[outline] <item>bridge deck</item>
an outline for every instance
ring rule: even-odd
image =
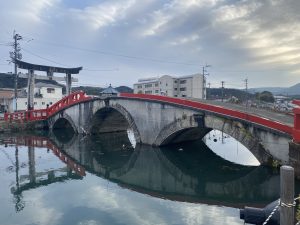
[[[293,126],[294,122],[294,117],[291,115],[287,114],[283,112],[277,112],[260,108],[251,107],[247,107],[243,105],[236,104],[218,101],[210,100],[201,100],[192,99],[193,101],[197,101],[213,105],[221,106],[225,108],[241,111],[242,112],[251,114],[266,118],[275,121],[291,126]]]

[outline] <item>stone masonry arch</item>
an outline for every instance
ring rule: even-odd
[[[161,130],[157,136],[153,145],[155,146],[159,146],[166,145],[173,143],[179,143],[185,141],[189,141],[194,140],[201,139],[212,129],[207,129],[204,125],[203,121],[203,117],[202,115],[194,114],[195,115],[187,116],[182,117],[184,118],[179,118],[167,125]]]
[[[92,117],[87,126],[88,128],[88,132],[90,133],[93,126],[93,119],[95,118],[96,114],[102,110],[114,110],[123,116],[123,118],[127,121],[128,125],[128,129],[130,129],[133,131],[135,139],[137,143],[141,143],[141,137],[138,129],[136,125],[134,120],[131,115],[122,105],[118,104],[110,105],[109,102],[104,103],[106,104],[98,104],[94,106],[93,111]]]
[[[74,122],[71,116],[66,113],[68,112],[64,111],[62,111],[58,113],[52,117],[48,119],[48,125],[50,130],[53,130],[53,128],[57,122],[61,119],[63,119],[67,120],[69,124],[70,124],[73,129],[75,133],[81,133],[81,132]]]

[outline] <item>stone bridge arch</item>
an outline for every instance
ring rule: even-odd
[[[178,119],[167,125],[160,131],[155,140],[154,145],[157,146],[165,145],[187,141],[201,139],[212,130],[218,130],[227,134],[234,138],[246,147],[257,159],[262,164],[269,164],[274,159],[278,159],[280,161],[284,161],[282,157],[279,156],[276,158],[276,154],[283,150],[274,149],[274,146],[279,145],[284,145],[288,146],[289,138],[281,135],[272,134],[269,138],[270,142],[263,143],[264,138],[268,135],[270,136],[270,132],[265,131],[244,121],[240,121],[212,114],[206,114],[194,114],[184,118]]]
[[[255,157],[261,164],[269,164],[273,158],[267,148],[269,146],[265,146],[262,142],[260,135],[258,135],[258,131],[256,132],[254,127],[244,122],[239,121],[214,115],[205,115],[205,123],[206,127],[208,127],[213,130],[217,130],[223,132],[228,135],[229,135],[238,141],[246,147]]]
[[[72,128],[75,133],[81,133],[78,126],[77,127],[71,116],[64,110],[56,114],[52,117],[48,119],[48,123],[49,129],[50,130],[56,129],[55,128],[58,122],[62,120],[66,120],[68,123]]]
[[[163,127],[155,139],[154,146],[159,146],[166,145],[174,143],[179,143],[185,141],[189,141],[193,140],[202,139],[207,133],[211,131],[211,129],[205,127],[204,124],[204,116],[200,114],[195,114],[188,116],[184,116],[181,118],[179,118]]]
[[[92,115],[90,120],[87,125],[88,133],[94,133],[93,128],[94,127],[98,125],[105,120],[105,118],[101,118],[99,119],[103,121],[97,121],[101,116],[105,116],[106,112],[111,113],[114,115],[109,115],[111,120],[118,119],[123,119],[122,124],[117,124],[117,127],[113,128],[108,128],[104,130],[101,131],[104,133],[109,132],[113,132],[124,131],[130,129],[133,131],[134,137],[137,143],[141,143],[141,138],[140,133],[138,129],[132,116],[125,107],[119,104],[110,104],[106,101],[105,104],[97,104],[94,106]],[[114,116],[116,116],[119,118],[114,118]],[[126,124],[123,123],[126,122]]]

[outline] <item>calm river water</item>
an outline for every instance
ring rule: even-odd
[[[128,133],[107,134],[96,137],[87,137],[71,135],[66,132],[51,134],[4,136],[0,136],[0,202],[0,225],[7,225],[20,224],[27,225],[78,225],[127,224],[134,225],[171,224],[175,225],[184,224],[194,225],[226,224],[235,225],[244,223],[239,218],[239,209],[245,205],[261,207],[279,198],[279,175],[277,170],[260,166],[254,157],[240,144],[233,139],[213,130],[203,141],[198,141],[161,148],[154,148],[149,146],[137,145],[132,141],[130,131],[128,139]]]

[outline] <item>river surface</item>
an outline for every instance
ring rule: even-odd
[[[0,136],[0,202],[0,225],[95,225],[106,224],[117,225],[126,224],[135,225],[170,224],[177,225],[181,224],[196,225],[228,224],[232,225],[245,224],[239,218],[239,208],[246,206],[252,206],[261,207],[279,198],[279,175],[278,170],[259,166],[258,162],[245,147],[230,137],[214,131],[207,135],[203,140],[160,148],[135,144],[130,132],[107,134],[96,137],[82,136],[76,136],[65,131],[52,134],[19,134],[11,136],[5,135]]]

